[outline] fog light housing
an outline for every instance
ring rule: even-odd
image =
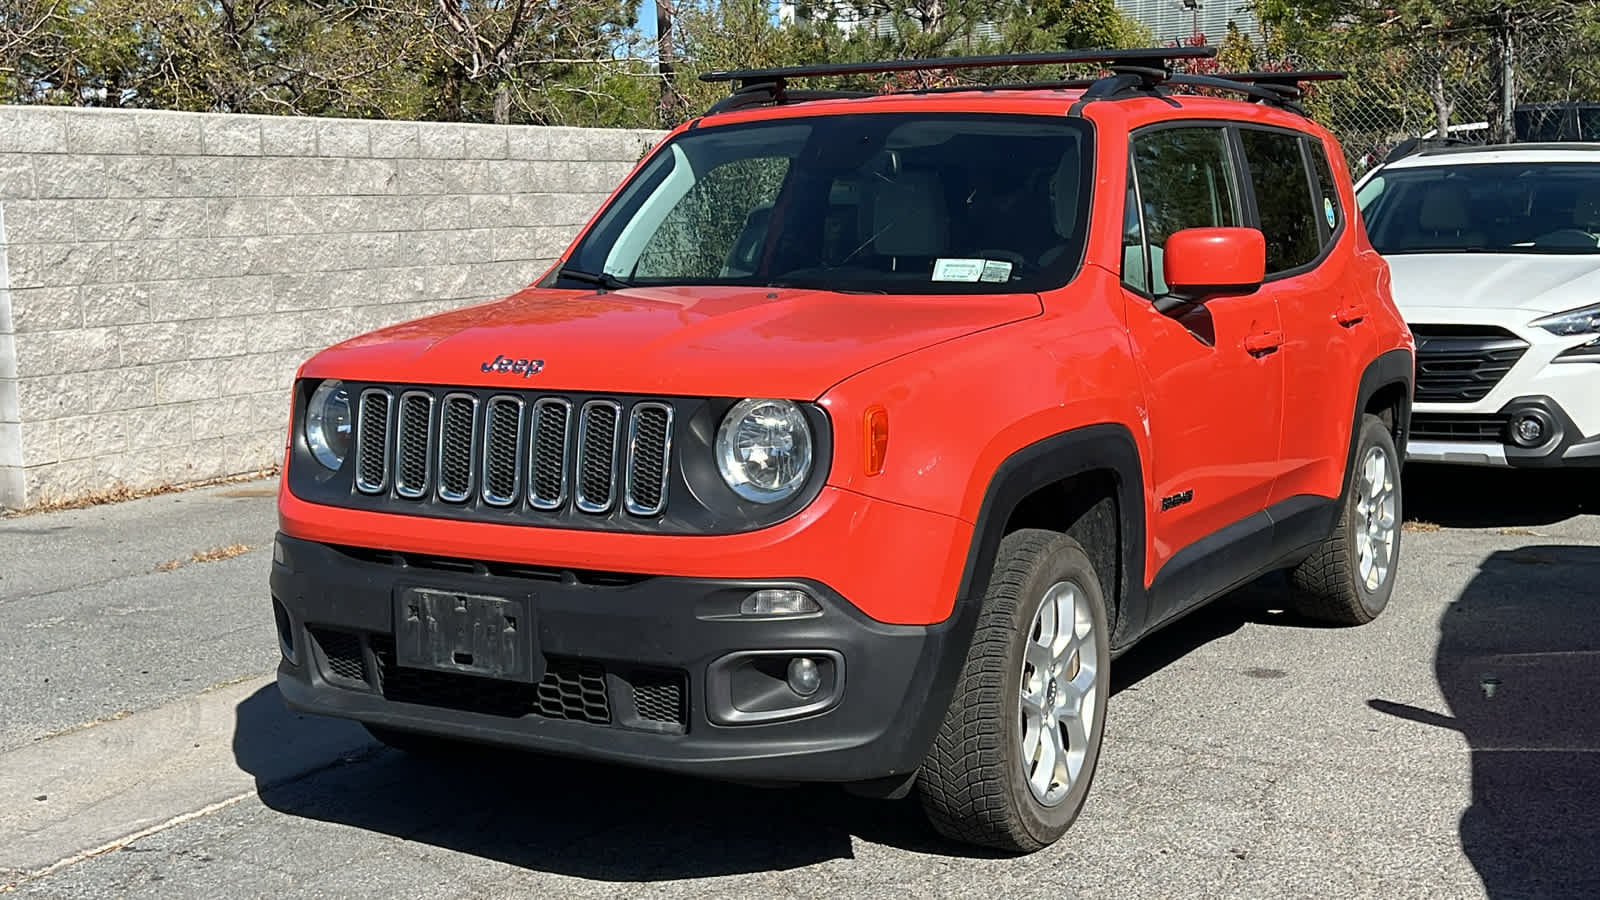
[[[799,696],[808,697],[814,694],[820,688],[822,679],[817,663],[812,659],[805,657],[796,657],[790,661],[788,666],[787,679],[788,686]]]
[[[814,615],[821,612],[820,604],[805,591],[794,589],[764,589],[753,593],[743,599],[740,606],[740,614],[745,617],[766,618],[782,618]]]
[[[1532,416],[1525,416],[1516,422],[1516,438],[1519,443],[1530,446],[1535,445],[1544,439],[1545,431],[1544,424],[1536,417]]]

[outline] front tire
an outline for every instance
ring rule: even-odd
[[[1371,622],[1386,608],[1393,590],[1399,559],[1403,517],[1399,456],[1392,436],[1382,420],[1370,414],[1363,417],[1358,446],[1334,532],[1318,545],[1311,556],[1290,571],[1293,610],[1308,618],[1334,625],[1355,626]]]
[[[1085,802],[1101,748],[1109,686],[1109,631],[1100,582],[1086,553],[1075,540],[1055,532],[1031,529],[1014,532],[1002,541],[967,658],[948,712],[918,778],[918,792],[929,819],[939,832],[950,839],[1015,852],[1033,852],[1051,844],[1067,831]]]

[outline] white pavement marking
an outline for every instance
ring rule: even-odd
[[[161,830],[209,807],[221,808],[266,787],[314,771],[373,744],[362,728],[352,723],[295,714],[284,708],[271,676],[261,676],[183,699],[164,706],[25,746],[0,757],[0,873],[32,873],[93,855],[94,849],[135,838],[145,829]]]

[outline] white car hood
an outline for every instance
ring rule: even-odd
[[[1465,253],[1461,254],[1398,254],[1385,257],[1391,271],[1393,298],[1403,313],[1425,309],[1517,310],[1544,314],[1560,312],[1600,302],[1600,254],[1578,255]]]

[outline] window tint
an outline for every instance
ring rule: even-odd
[[[1312,209],[1309,177],[1302,154],[1300,138],[1291,134],[1242,128],[1241,136],[1266,246],[1266,270],[1269,275],[1284,272],[1310,263],[1320,254],[1321,234],[1318,222],[1325,212]]]
[[[1336,185],[1326,153],[1321,142],[1313,139],[1307,141],[1306,146],[1310,155],[1318,189],[1318,196],[1317,200],[1326,228],[1323,232],[1323,242],[1324,246],[1331,242],[1333,236],[1339,229],[1344,219],[1344,215]]]
[[[1220,128],[1193,127],[1163,129],[1136,135],[1132,145],[1144,239],[1148,244],[1149,271],[1142,271],[1142,254],[1124,253],[1124,280],[1134,287],[1158,294],[1166,292],[1161,253],[1168,238],[1177,231],[1195,227],[1223,227],[1239,225],[1238,194],[1226,132]]]

